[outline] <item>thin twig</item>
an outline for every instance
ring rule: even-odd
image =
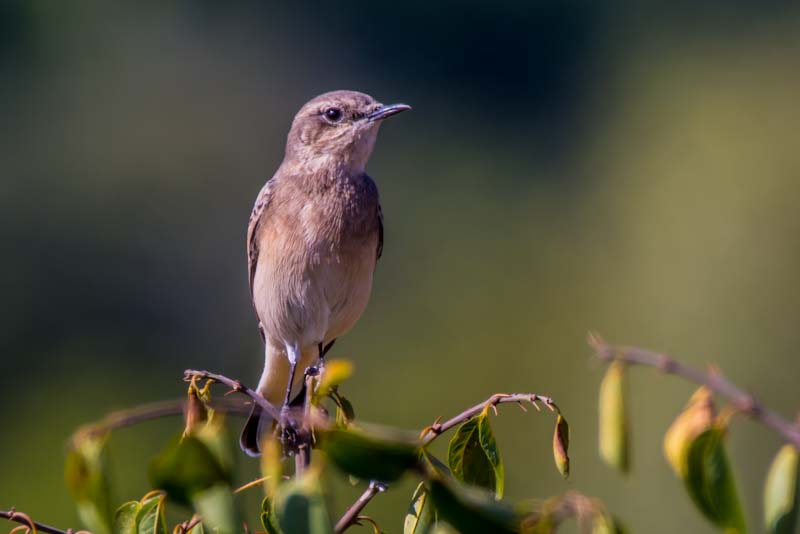
[[[191,519],[184,522],[176,526],[175,531],[176,533],[185,534],[189,532],[202,521],[202,517],[196,513]]]
[[[598,334],[590,333],[588,342],[600,360],[607,362],[618,360],[629,364],[646,366],[658,369],[665,373],[679,376],[691,382],[708,387],[713,392],[725,398],[738,410],[780,434],[786,441],[800,448],[800,427],[765,406],[751,394],[743,390],[722,376],[718,370],[711,369],[705,372],[688,366],[663,353],[635,347],[617,347],[609,345]]]
[[[96,434],[132,426],[147,421],[165,417],[182,415],[186,407],[186,399],[173,400],[146,404],[132,408],[111,412],[98,421],[84,425],[75,432],[74,436],[85,434]],[[227,414],[247,416],[250,412],[250,408],[243,404],[226,399],[222,399],[211,402],[213,408]]]
[[[257,404],[275,420],[280,422],[282,419],[280,413],[274,406],[261,395],[255,391],[244,385],[240,381],[231,379],[222,375],[200,370],[184,370],[184,380],[190,382],[195,377],[205,379],[211,379],[227,386],[233,391],[241,393],[251,398],[253,402]]]
[[[371,481],[367,488],[357,500],[349,507],[336,524],[334,530],[335,534],[340,534],[345,531],[354,524],[361,512],[375,495],[386,490],[386,486],[375,481]]]
[[[538,408],[538,402],[542,402],[547,408],[556,413],[560,412],[552,398],[532,393],[514,394],[500,394],[498,393],[490,397],[485,401],[470,408],[442,423],[436,422],[424,430],[421,439],[421,445],[425,446],[429,444],[439,436],[452,428],[465,422],[480,413],[488,407],[495,407],[500,404],[507,403],[514,403],[521,404],[525,402],[529,402]]]
[[[550,410],[556,413],[561,413],[558,407],[551,397],[531,393],[515,394],[498,394],[493,395],[486,400],[466,410],[442,423],[439,418],[430,426],[423,430],[420,439],[421,446],[427,446],[440,435],[470,419],[490,407],[494,409],[497,405],[507,403],[515,403],[521,405],[526,402],[530,403],[538,409],[538,402],[542,403]],[[388,488],[383,484],[373,481],[363,493],[347,510],[336,524],[335,533],[340,534],[356,522],[360,513],[373,497],[380,492],[384,491]]]
[[[0,517],[26,526],[32,530],[48,534],[91,534],[86,531],[75,531],[72,529],[63,530],[34,521],[26,514],[12,510],[6,511],[0,511]]]

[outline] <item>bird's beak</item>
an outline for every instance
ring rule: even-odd
[[[382,105],[366,117],[368,122],[374,122],[379,121],[404,111],[412,109],[410,105],[399,103],[397,104]]]

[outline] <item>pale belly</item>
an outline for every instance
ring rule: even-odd
[[[266,335],[274,345],[297,343],[303,350],[332,340],[344,334],[352,328],[365,310],[370,296],[375,265],[375,254],[377,239],[367,239],[343,252],[313,255],[309,254],[295,258],[260,259],[254,282],[254,298],[257,311]]]

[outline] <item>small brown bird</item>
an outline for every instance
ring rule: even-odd
[[[265,347],[265,365],[257,391],[273,404],[286,406],[302,388],[303,370],[319,361],[337,338],[351,329],[364,311],[371,291],[374,270],[383,247],[383,222],[377,187],[365,171],[382,120],[410,108],[404,104],[382,105],[366,94],[352,91],[334,91],[317,96],[302,107],[295,117],[288,135],[283,163],[257,196],[247,232],[248,264],[251,295]],[[272,419],[256,405],[239,439],[242,449],[251,456],[258,456],[260,436]]]

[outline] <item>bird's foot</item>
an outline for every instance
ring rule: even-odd
[[[280,433],[279,438],[284,451],[289,451],[294,449],[297,443],[297,435],[298,435],[295,422],[291,416],[291,406],[285,405],[281,407],[280,416]]]
[[[316,376],[321,376],[324,367],[321,361],[320,364],[316,366],[310,366],[305,369],[304,374],[304,379],[309,377]]]

